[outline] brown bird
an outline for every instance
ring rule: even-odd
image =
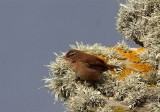
[[[69,51],[64,57],[64,58],[67,62],[70,68],[76,73],[78,77],[84,80],[89,81],[94,81],[98,80],[100,76],[103,72],[108,70],[111,69],[115,68],[115,66],[113,65],[109,65],[103,60],[93,55],[85,53],[85,52],[77,50],[72,49],[72,50]]]

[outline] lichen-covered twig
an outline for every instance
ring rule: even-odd
[[[49,68],[51,73],[50,77],[44,79],[46,83],[45,87],[49,89],[53,95],[53,92],[58,100],[58,98],[64,101],[66,108],[69,112],[99,112],[100,109],[103,112],[109,112],[114,111],[118,108],[123,108],[121,109],[125,111],[129,111],[129,109],[133,109],[141,106],[146,103],[149,105],[155,101],[153,97],[147,98],[152,95],[147,93],[149,93],[152,91],[157,91],[157,87],[155,85],[158,83],[152,83],[155,81],[150,81],[150,74],[155,71],[154,67],[140,58],[144,58],[140,54],[146,50],[145,48],[131,49],[127,46],[125,42],[122,42],[111,48],[108,48],[99,44],[91,45],[85,45],[82,43],[76,43],[76,45],[72,45],[71,48],[77,49],[99,57],[111,64],[115,64],[122,67],[118,70],[114,69],[103,73],[98,81],[91,83],[81,79],[76,75],[74,71],[71,70],[65,61],[62,57],[65,53],[57,57],[56,61],[50,63]],[[157,76],[152,80],[159,80]],[[157,96],[158,93],[153,95],[153,96]],[[112,54],[111,51],[109,51],[112,50]]]

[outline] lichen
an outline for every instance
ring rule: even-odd
[[[156,57],[160,52],[160,30],[159,32],[160,26],[160,0],[126,0],[126,3],[122,4],[121,2],[120,4],[120,8],[117,19],[117,27],[118,31],[124,35],[126,39],[129,39],[143,47],[147,48],[149,53],[148,54],[148,62],[149,62],[155,66],[160,63],[153,63],[156,62],[155,56]]]
[[[129,65],[132,67],[133,67],[141,72],[146,73],[146,72],[150,72],[154,70],[153,66],[149,65],[151,64],[145,63],[133,63]]]
[[[120,48],[115,49],[117,50],[117,52],[121,54],[123,58],[133,62],[137,63],[141,61],[138,53],[134,50],[128,50],[127,53],[124,49]]]
[[[125,4],[120,4],[120,8],[117,19],[117,28],[120,33],[124,34],[126,39],[129,39],[142,47],[138,48],[130,48],[125,41],[119,42],[113,47],[107,47],[97,43],[93,45],[84,45],[81,41],[81,43],[76,42],[76,45],[70,45],[71,49],[76,49],[96,56],[102,59],[109,64],[119,66],[114,69],[108,70],[102,74],[99,80],[93,83],[84,81],[77,77],[75,72],[71,70],[63,58],[62,58],[65,54],[65,52],[58,56],[58,54],[56,60],[51,62],[48,66],[50,73],[49,77],[44,78],[45,82],[45,86],[44,87],[48,88],[51,93],[55,95],[55,100],[61,99],[64,103],[68,112],[128,112],[132,111],[141,112],[142,110],[146,112],[160,112],[160,29],[160,0],[126,0]]]
[[[70,98],[70,100],[68,100],[67,105],[68,108],[66,109],[70,112],[84,112],[93,111],[91,110],[97,107],[104,107],[104,106],[106,103],[106,101],[104,97],[101,97],[103,96],[99,93],[101,92],[96,91],[92,88],[87,88],[89,87],[79,84],[77,84],[76,93],[73,97]]]
[[[58,98],[62,100],[66,106],[66,110],[70,112],[99,112],[100,109],[103,112],[109,112],[116,111],[110,107],[120,108],[117,106],[121,106],[123,107],[120,101],[127,103],[128,108],[130,107],[131,109],[144,104],[148,98],[152,94],[148,94],[151,88],[152,84],[156,85],[158,80],[160,80],[157,76],[153,77],[155,69],[147,62],[141,60],[139,52],[143,53],[146,49],[145,48],[133,49],[128,48],[126,53],[126,48],[122,47],[120,49],[117,45],[108,48],[99,44],[91,45],[86,45],[77,43],[70,49],[78,49],[85,52],[99,57],[107,62],[107,63],[120,66],[120,69],[115,69],[109,70],[103,73],[98,81],[92,83],[82,80],[76,76],[75,72],[72,71],[62,57],[66,54],[62,52],[62,55],[58,56],[55,62],[51,62],[47,67],[49,68],[50,72],[50,76],[44,79],[46,84],[45,83],[45,87],[49,89],[52,94],[55,94],[55,98],[58,99]],[[114,55],[108,55],[109,49],[114,49]],[[117,102],[112,105],[108,105],[107,101],[108,102]],[[156,86],[152,86],[152,90],[155,90]],[[154,98],[153,96],[148,100],[153,100]],[[137,56],[132,57],[133,54]],[[148,83],[149,81],[155,83]],[[96,49],[96,54],[94,49],[92,48]],[[107,99],[113,97],[113,99]],[[115,104],[118,102],[119,105]],[[137,60],[138,57],[138,62]],[[78,104],[77,102],[78,99]]]

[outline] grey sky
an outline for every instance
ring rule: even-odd
[[[48,63],[56,58],[55,57],[52,52],[60,53],[60,51],[65,51],[69,50],[69,44],[75,44],[76,41],[81,42],[81,41],[87,44],[101,43],[102,45],[111,46],[115,45],[117,41],[121,41],[123,36],[116,31],[115,18],[117,16],[118,8],[118,4],[117,0],[0,0],[0,112],[61,112],[64,110],[61,102],[54,103],[53,97],[49,94],[47,90],[43,88],[39,90],[37,89],[45,84],[41,80],[44,76],[48,76],[48,69],[42,65],[50,64]],[[133,47],[137,47],[132,42],[128,42]]]

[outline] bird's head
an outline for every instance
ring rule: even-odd
[[[76,61],[77,56],[79,55],[81,51],[73,49],[72,49],[68,51],[64,57],[65,60],[69,61],[73,62],[72,63]]]

